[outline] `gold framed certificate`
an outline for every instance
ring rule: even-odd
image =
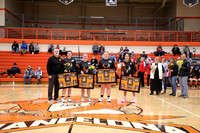
[[[140,93],[138,92],[140,92],[140,78],[138,77],[133,77],[125,76],[121,76],[119,88],[119,90],[127,91]]]
[[[116,83],[117,80],[116,77],[115,69],[113,68],[109,68],[111,69],[97,69],[97,74],[96,78],[97,76],[96,82],[99,83]]]
[[[58,74],[58,79],[59,89],[67,88],[72,87],[77,87],[78,86],[78,82],[77,73],[75,72],[70,72],[66,73]]]
[[[94,75],[92,74],[78,74],[78,81],[79,83],[78,88],[89,89],[94,89]]]

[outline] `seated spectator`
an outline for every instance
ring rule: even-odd
[[[134,51],[132,51],[131,55],[136,58],[136,54],[135,56]]]
[[[148,54],[147,57],[145,61],[146,62],[146,66],[147,66],[152,63],[153,63],[153,58],[151,58]]]
[[[134,63],[136,63],[136,56],[135,58],[134,53],[131,53],[131,57],[130,60]]]
[[[37,54],[38,54],[40,49],[38,43],[36,43],[34,49],[34,53]]]
[[[27,51],[27,49],[28,45],[24,42],[26,41],[22,41],[21,50],[21,55],[25,54]]]
[[[118,58],[119,63],[124,60],[124,52],[120,52],[122,53],[119,53],[119,60]]]
[[[120,47],[119,53],[120,53],[124,51],[123,47]]]
[[[67,51],[65,46],[62,51],[61,49],[60,51],[60,55],[63,56],[63,55],[67,56]]]
[[[190,64],[191,66],[192,62],[192,58],[191,60],[190,56],[187,56],[186,60],[187,58],[187,60]]]
[[[57,44],[55,49],[61,50],[60,49],[60,48],[58,44]]]
[[[116,58],[115,54],[114,56],[112,51],[111,54],[109,57],[109,59],[111,59],[116,63],[117,63]]]
[[[96,55],[99,53],[99,46],[95,43],[93,47],[92,46],[92,50],[95,56]]]
[[[37,84],[41,83],[40,82],[40,80],[43,76],[43,73],[40,67],[39,66],[35,72],[35,78],[37,78]]]
[[[175,57],[178,53],[178,55],[181,55],[181,52],[178,46],[176,45],[178,44],[175,44],[172,50],[172,51]]]
[[[32,68],[30,67],[32,66],[28,66],[28,67],[25,72],[23,78],[24,78],[25,84],[30,84],[31,78],[34,76],[34,72]],[[29,78],[28,83],[26,79]]]
[[[98,66],[98,62],[96,58],[95,57],[94,55],[93,58],[91,60],[91,64],[96,67]]]
[[[14,65],[11,69],[7,69],[8,78],[10,78],[10,75],[13,74],[13,78],[15,78],[15,74],[20,74],[20,69],[18,68],[16,63],[14,63]]]
[[[158,56],[164,56],[164,52],[162,48],[162,45],[160,43],[157,48],[157,51],[155,55]]]
[[[145,51],[142,52],[144,53],[140,56],[143,57],[146,59],[147,57],[146,53],[145,52]]]
[[[190,52],[189,44],[186,44],[183,50],[183,51],[185,54],[187,58],[188,54],[187,54],[188,52],[191,59],[192,55],[192,52]]]
[[[192,83],[195,82],[195,87],[197,90],[197,84],[200,77],[199,76],[200,72],[199,74],[200,66],[200,62],[197,62],[195,66],[192,68],[190,77],[189,78],[190,84],[190,88],[192,88]]]
[[[12,49],[12,54],[13,54],[15,50],[16,53],[17,54],[19,50],[19,46],[17,42],[15,40],[11,47]]]
[[[102,56],[105,50],[105,48],[102,43],[99,49],[99,53],[100,52]]]
[[[127,53],[129,53],[129,50],[126,46],[124,50],[124,55]]]
[[[34,43],[32,41],[29,46],[29,50],[30,54],[34,54]]]
[[[51,42],[50,45],[48,47],[48,52],[51,54],[52,53],[54,49],[54,46]]]

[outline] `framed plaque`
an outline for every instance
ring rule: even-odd
[[[78,86],[78,82],[77,73],[75,72],[70,72],[66,73],[58,74],[58,79],[59,89],[67,88],[72,87],[77,87]]]
[[[125,76],[121,76],[119,88],[119,90],[127,91],[140,93],[138,92],[140,92],[140,78],[138,77],[133,77]]]
[[[113,68],[109,68],[111,69],[97,69],[97,74],[96,78],[97,76],[96,82],[99,83],[116,83],[117,80],[116,77],[115,69]]]
[[[94,89],[94,75],[92,74],[78,74],[78,81],[79,83],[78,88],[89,89]]]

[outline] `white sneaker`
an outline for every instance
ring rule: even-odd
[[[111,100],[109,96],[107,100],[109,102],[111,102]]]
[[[89,97],[88,100],[90,103],[92,101]]]
[[[84,102],[84,97],[82,97],[81,102]]]
[[[101,98],[97,101],[101,102],[103,99],[103,97],[99,97]]]
[[[61,102],[67,102],[66,98],[65,100],[63,96],[61,99]]]
[[[53,103],[55,101],[53,100],[48,100],[48,103]]]
[[[72,101],[70,97],[68,97],[67,100],[69,102],[71,102]]]

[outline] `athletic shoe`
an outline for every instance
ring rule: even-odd
[[[54,100],[57,102],[61,102],[61,100],[59,99]]]
[[[92,101],[89,97],[88,100],[90,103]]]
[[[132,103],[136,103],[136,99],[134,98],[132,102]]]
[[[52,100],[48,100],[48,103],[53,103],[55,101],[51,99]]]
[[[187,98],[187,96],[183,96],[183,98]]]
[[[67,102],[66,98],[65,100],[63,96],[61,99],[61,102]]]
[[[103,100],[103,97],[99,97],[101,98],[97,101],[100,102]]]
[[[153,95],[153,93],[148,94],[151,95]]]
[[[109,102],[111,102],[111,100],[109,96],[107,100]]]
[[[84,97],[82,97],[81,102],[84,102]]]
[[[168,94],[172,96],[174,93],[170,93],[172,94]]]
[[[180,95],[177,97],[184,97],[184,95]]]
[[[121,100],[122,103],[127,102],[127,100],[125,98]]]
[[[68,97],[67,100],[69,102],[71,102],[72,101],[70,97]]]

